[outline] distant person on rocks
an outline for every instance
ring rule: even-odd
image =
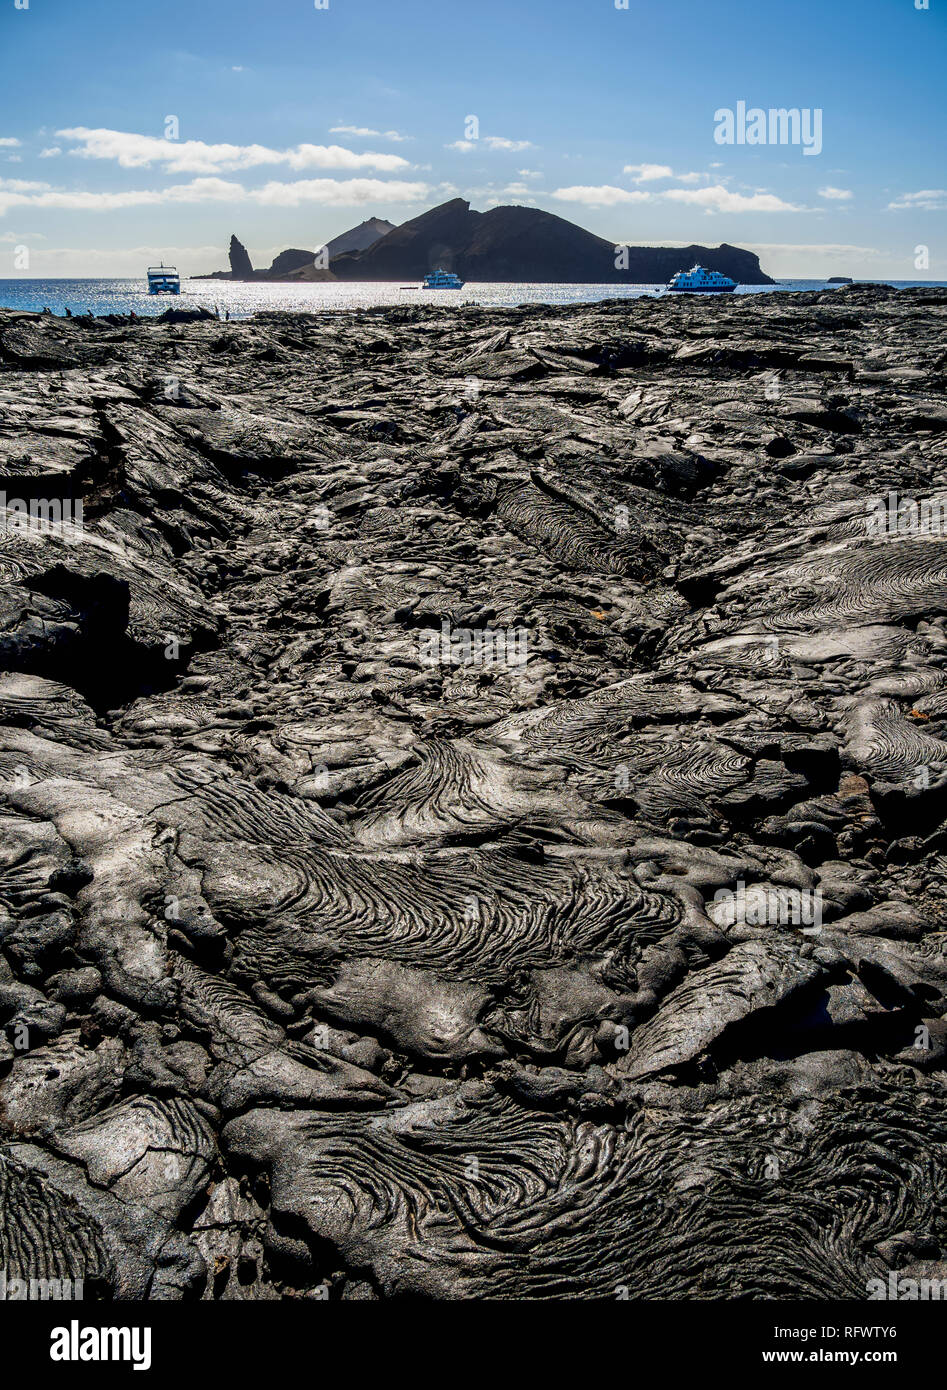
[[[71,318],[72,316],[71,310],[67,307],[69,306],[65,307],[65,316]]]
[[[229,310],[228,308],[225,312],[225,321],[229,321],[230,317]]]

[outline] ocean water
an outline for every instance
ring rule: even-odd
[[[536,303],[560,305],[654,295],[665,287],[654,284],[575,284],[469,283],[461,290],[419,290],[416,285],[390,283],[338,282],[304,284],[248,283],[183,279],[180,297],[149,296],[142,279],[0,279],[0,307],[39,311],[46,307],[59,316],[68,308],[75,314],[126,314],[132,310],[140,316],[157,316],[171,306],[215,308],[237,320],[268,309],[295,312],[360,309],[405,304],[474,304],[489,307],[507,307]],[[786,279],[772,286],[737,286],[736,294],[835,289],[824,280]],[[910,286],[945,286],[945,281],[869,281],[903,288]]]

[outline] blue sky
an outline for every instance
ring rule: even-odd
[[[257,265],[287,246],[314,247],[370,215],[400,222],[449,197],[464,196],[478,209],[509,202],[534,204],[574,220],[613,241],[659,244],[725,241],[754,248],[770,273],[947,279],[947,173],[944,166],[947,0],[858,0],[708,3],[699,0],[593,0],[479,0],[442,5],[422,0],[283,0],[166,0],[148,7],[122,0],[0,2],[0,276],[136,275],[158,253],[190,274],[223,267],[231,231],[247,244]],[[720,144],[718,112],[739,104],[821,113],[821,150],[807,155],[803,143]],[[929,247],[929,269],[914,268],[917,246]]]

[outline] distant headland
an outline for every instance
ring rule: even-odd
[[[289,249],[278,254],[268,269],[255,269],[244,245],[233,235],[230,244],[230,270],[194,278],[277,282],[417,280],[437,267],[456,272],[464,280],[477,282],[605,284],[666,283],[674,273],[698,263],[744,284],[769,285],[776,282],[761,269],[757,254],[735,246],[642,247],[610,242],[565,219],[533,207],[500,206],[483,213],[470,210],[469,202],[456,197],[399,226],[372,217],[316,250]]]

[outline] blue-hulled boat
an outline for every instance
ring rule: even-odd
[[[157,267],[149,267],[147,273],[148,293],[152,295],[163,294],[180,295],[180,277],[175,267],[166,267],[162,264]]]
[[[445,271],[440,268],[434,272],[425,275],[422,282],[422,288],[431,289],[438,289],[442,288],[459,289],[463,287],[464,283],[455,273]]]
[[[736,282],[722,273],[696,265],[688,271],[679,271],[672,277],[667,286],[668,291],[684,293],[729,293],[735,290]]]

